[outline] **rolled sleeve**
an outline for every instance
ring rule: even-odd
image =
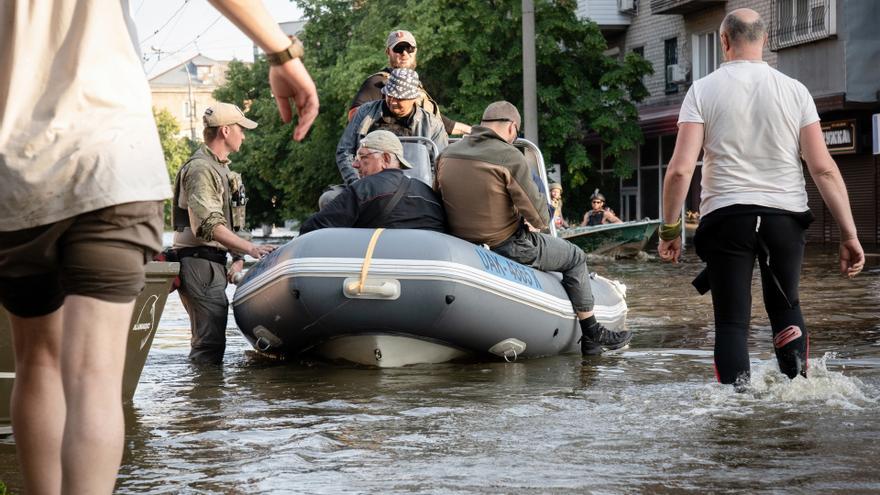
[[[228,226],[227,221],[223,213],[222,186],[208,165],[192,162],[182,184],[186,196],[191,226],[196,236],[208,242],[212,241],[214,228],[218,225]]]

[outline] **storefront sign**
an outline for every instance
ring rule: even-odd
[[[826,144],[831,154],[844,154],[856,152],[856,122],[854,118],[849,120],[831,121],[821,125],[822,130]]]

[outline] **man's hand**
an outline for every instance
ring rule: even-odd
[[[681,237],[676,237],[675,239],[668,241],[660,240],[658,247],[658,254],[663,261],[678,263],[681,253]]]
[[[293,98],[296,111],[298,115],[298,121],[293,134],[293,139],[300,142],[306,135],[318,114],[319,110],[319,100],[314,82],[299,58],[297,58],[278,66],[270,66],[269,73],[269,82],[282,120],[286,123],[291,122],[293,114],[290,99]]]
[[[849,278],[855,277],[864,268],[865,260],[864,251],[857,238],[853,238],[845,241],[841,241],[839,252],[841,273],[845,275]]]
[[[251,248],[246,253],[254,258],[259,259],[275,250],[277,246],[261,244],[259,245],[251,243]]]
[[[236,276],[242,272],[244,264],[244,260],[238,260],[233,262],[227,272],[227,281],[234,284],[237,283]]]

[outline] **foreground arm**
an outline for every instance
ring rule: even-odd
[[[846,187],[838,168],[827,149],[818,121],[802,128],[800,132],[801,150],[811,176],[830,211],[840,229],[840,268],[841,272],[851,278],[858,274],[864,266],[865,259],[864,252],[858,238],[848,198]]]
[[[673,224],[680,221],[681,206],[687,193],[700,151],[703,145],[704,131],[704,124],[685,122],[680,124],[673,155],[666,172],[663,188],[663,213],[662,217],[664,224]],[[681,254],[681,239],[679,235],[674,239],[665,241],[661,239],[658,246],[658,253],[662,260],[667,261],[677,262]]]
[[[269,82],[282,119],[286,124],[292,120],[292,109],[289,98],[293,98],[298,117],[298,122],[293,134],[295,140],[302,141],[318,114],[319,101],[315,85],[300,59],[296,58],[278,66],[271,66],[269,72]],[[275,53],[283,50],[290,45],[290,40],[271,17],[261,1],[251,0],[209,0],[213,6],[232,22],[267,53]]]

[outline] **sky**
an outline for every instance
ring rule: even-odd
[[[245,61],[253,61],[253,43],[205,0],[129,0],[130,12],[136,25],[139,44],[145,59],[145,70],[150,78],[199,53],[218,60],[230,60],[234,58]],[[288,0],[262,0],[269,12],[279,23],[301,19],[301,10]]]

